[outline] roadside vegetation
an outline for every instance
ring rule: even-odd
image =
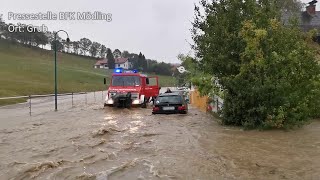
[[[281,20],[281,11],[294,12],[300,11],[301,5],[300,1],[290,0],[281,1],[273,0],[249,0],[245,1],[231,0],[209,1],[202,1],[200,6],[195,8],[195,17],[192,34],[195,43],[193,47],[196,53],[196,58],[185,56],[180,56],[182,61],[190,70],[188,77],[199,89],[202,95],[211,95],[216,94],[224,98],[224,106],[221,112],[222,124],[241,126],[248,128],[259,128],[263,129],[278,128],[288,128],[299,127],[313,118],[319,117],[320,101],[320,82],[319,78],[320,68],[317,58],[316,51],[320,49],[313,41],[317,31],[306,33],[301,32],[293,16],[290,24],[284,26]]]
[[[13,44],[4,40],[0,40],[0,97],[5,97],[26,95],[39,94],[52,94],[54,91],[54,66],[53,51],[50,51],[33,47],[34,48],[25,47],[19,44]],[[58,89],[59,93],[89,91],[97,91],[106,90],[106,86],[102,83],[105,76],[110,81],[112,70],[93,69],[95,59],[62,53],[58,53]],[[170,76],[161,76],[160,74],[159,78],[161,86],[173,86],[174,82],[173,78]],[[16,100],[0,100],[0,105],[11,104],[11,103],[24,102],[24,99],[18,99]]]

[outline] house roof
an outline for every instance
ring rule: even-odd
[[[291,17],[297,17],[298,23],[298,24],[303,31],[308,31],[312,29],[320,29],[320,11],[316,11],[315,14],[316,15],[310,16],[305,10],[304,12],[296,13],[289,13],[287,12],[283,13],[282,20],[285,25],[288,25]]]
[[[128,58],[116,58],[115,61],[116,64],[122,64],[128,61]]]
[[[108,64],[108,60],[106,59],[101,59],[103,60],[99,60],[94,64],[97,65],[101,65]]]

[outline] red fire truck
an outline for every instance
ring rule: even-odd
[[[147,104],[150,100],[154,100],[159,94],[160,89],[157,76],[153,77],[149,77],[146,75],[138,73],[136,70],[127,71],[121,68],[118,68],[114,70],[107,93],[104,104],[104,106],[109,106],[124,107],[128,108],[134,105],[138,105],[146,109]],[[106,78],[104,78],[104,84],[106,84]]]

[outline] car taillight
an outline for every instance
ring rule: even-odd
[[[182,111],[180,110],[186,110],[186,107],[184,106],[179,106],[178,109],[178,110]]]
[[[158,107],[153,107],[153,111],[159,111],[161,109]]]

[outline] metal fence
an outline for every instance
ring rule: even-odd
[[[85,95],[84,98],[85,104],[88,104],[88,94],[93,94],[94,102],[96,102],[98,97],[99,99],[101,96],[101,100],[103,101],[105,97],[105,91],[94,91],[92,92],[85,92],[69,93],[57,94],[57,96],[61,97],[64,96],[71,96],[71,107],[74,107],[74,100],[75,96],[84,95]],[[0,102],[1,100],[20,99],[28,99],[26,100],[28,101],[23,104],[28,104],[29,112],[30,117],[32,114],[32,110],[33,104],[32,106],[33,101],[32,100],[37,98],[54,97],[55,95],[56,94],[46,94],[44,95],[36,95],[22,96],[4,97],[0,97]],[[7,106],[2,106],[5,107]],[[54,101],[53,99],[52,101]]]

